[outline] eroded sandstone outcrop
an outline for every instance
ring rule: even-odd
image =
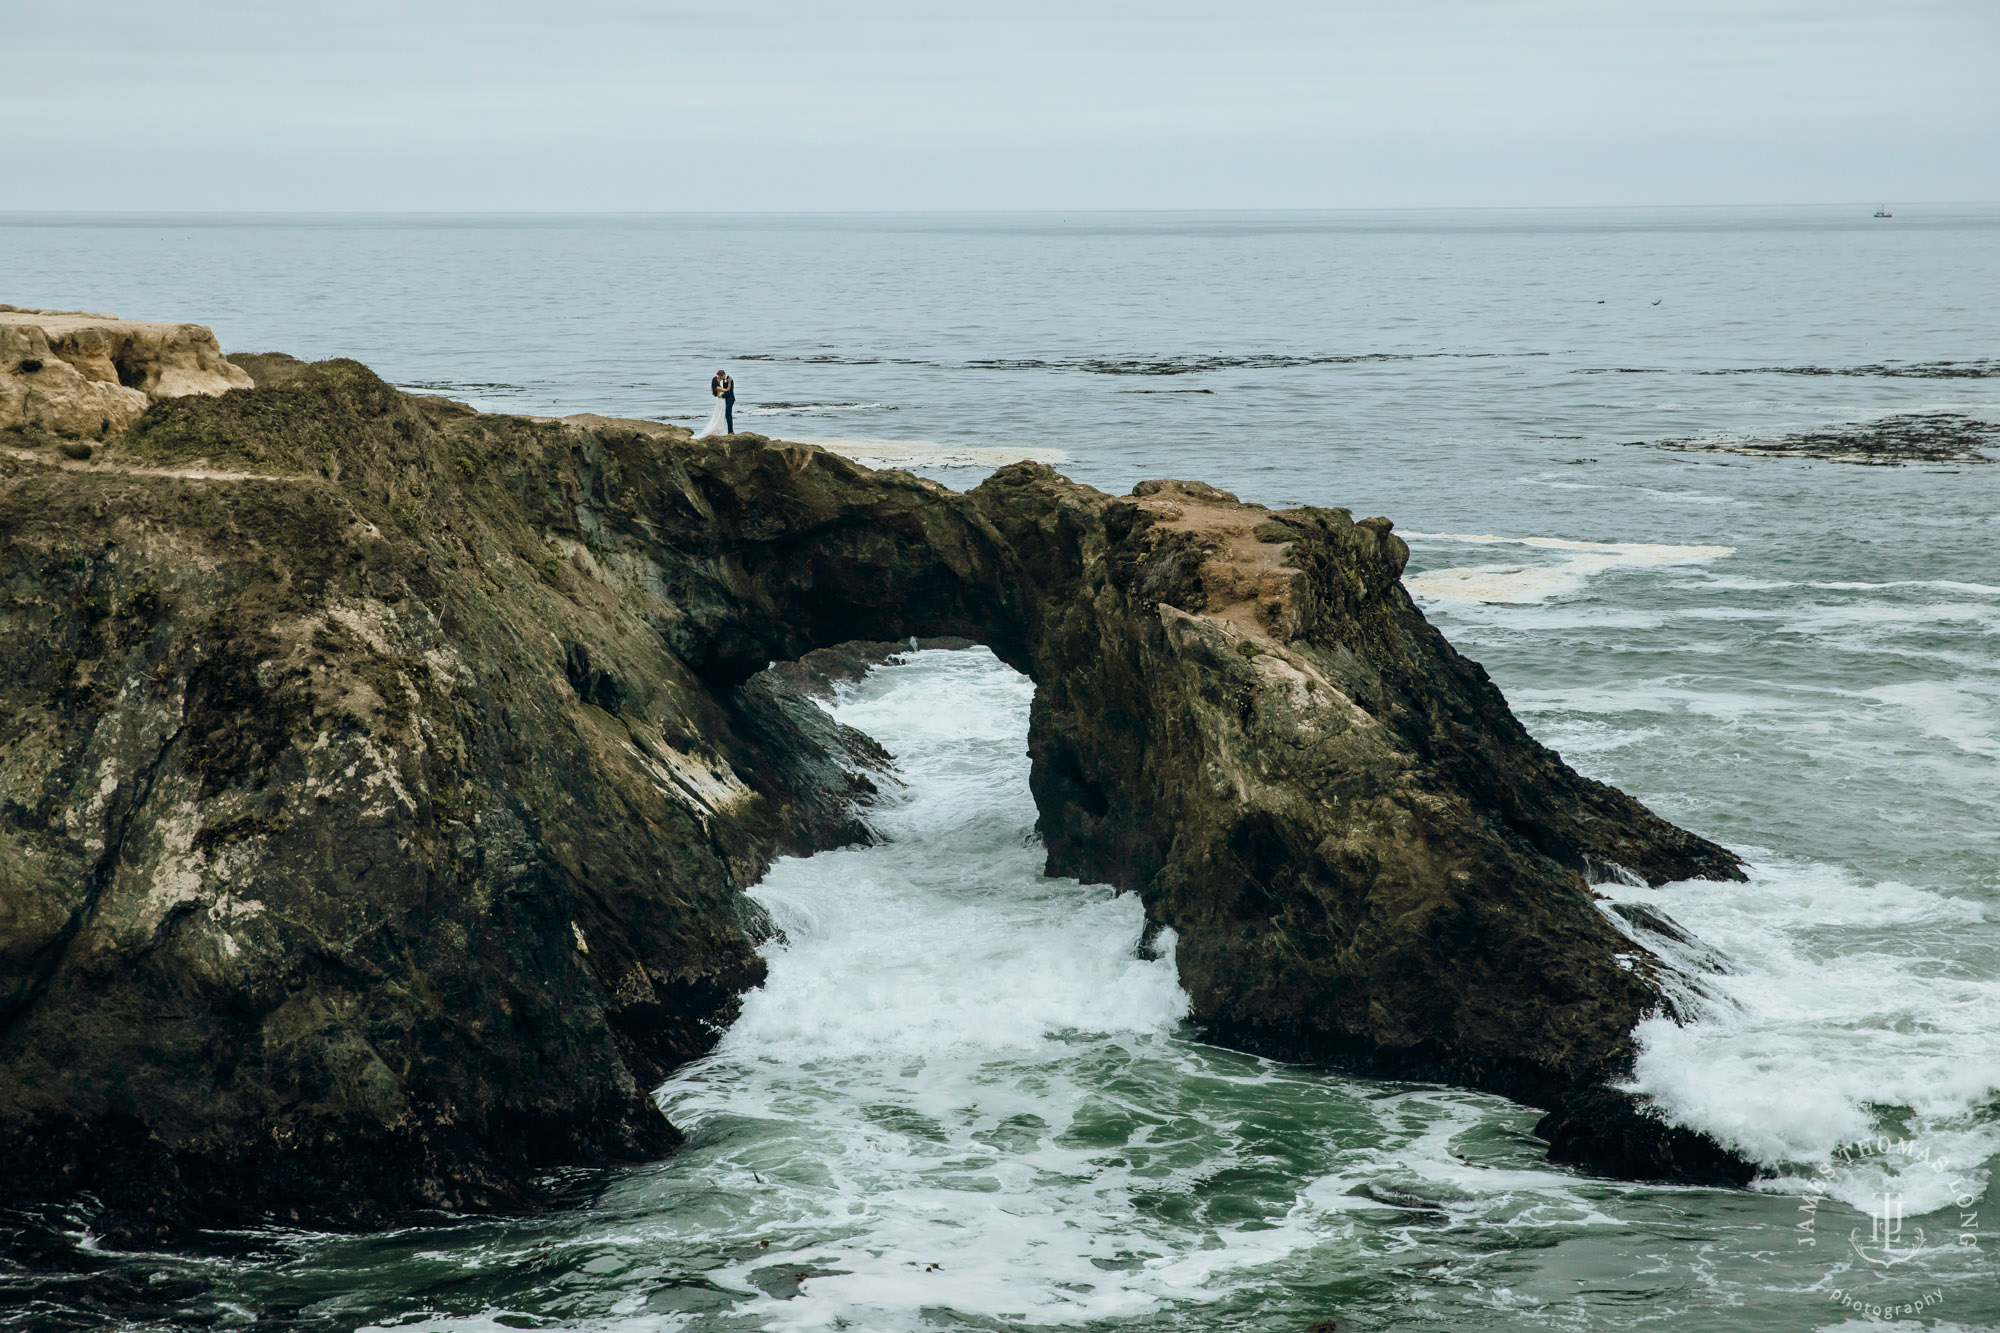
[[[195,394],[212,395],[251,387],[251,377],[224,357],[212,332],[201,325],[122,320],[110,315],[28,309],[0,305],[0,432],[12,429],[76,439],[99,439],[125,429],[155,400]]]
[[[1117,499],[1022,463],[968,493],[756,436],[703,441],[646,423],[533,421],[397,393],[357,364],[246,357],[263,388],[158,402],[86,464],[21,449],[0,454],[0,1184],[10,1199],[91,1189],[127,1232],[259,1213],[367,1223],[407,1208],[504,1206],[540,1166],[653,1156],[675,1141],[645,1090],[708,1045],[760,971],[761,917],[743,891],[772,857],[868,837],[853,810],[882,754],[805,702],[773,663],[854,641],[952,635],[985,643],[1037,681],[1029,748],[1050,869],[1138,892],[1153,923],[1173,927],[1196,1014],[1219,1039],[1271,1054],[1462,1082],[1553,1108],[1593,1108],[1568,1150],[1649,1174],[1732,1179],[1742,1167],[1696,1136],[1673,1137],[1613,1090],[1639,1016],[1664,1004],[1656,962],[1598,912],[1586,877],[1613,862],[1652,881],[1737,873],[1735,858],[1570,769],[1524,733],[1493,686],[1426,624],[1398,583],[1406,551],[1387,523],[1329,510],[1267,511],[1193,482],[1157,482]]]

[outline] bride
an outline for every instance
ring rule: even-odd
[[[711,393],[715,400],[713,410],[705,425],[694,435],[695,439],[713,438],[733,433],[732,404],[726,391],[734,388],[723,371],[718,370],[711,381]]]

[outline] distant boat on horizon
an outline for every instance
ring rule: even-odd
[[[1879,207],[1872,216],[1879,219],[1892,218],[1893,214],[1884,205]]]

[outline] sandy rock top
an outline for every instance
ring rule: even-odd
[[[0,306],[0,429],[73,438],[101,439],[125,430],[155,400],[198,394],[211,395],[253,387],[251,376],[225,359],[211,330],[198,324],[123,320],[108,314]]]

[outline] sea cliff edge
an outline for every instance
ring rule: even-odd
[[[1002,468],[969,493],[754,434],[702,441],[657,423],[499,416],[394,389],[357,362],[237,356],[189,391],[152,393],[123,426],[17,413],[0,435],[0,1203],[93,1196],[103,1231],[130,1239],[262,1218],[367,1227],[415,1210],[521,1207],[546,1168],[655,1158],[679,1141],[647,1092],[710,1045],[762,974],[768,922],[745,891],[772,859],[869,839],[862,809],[888,756],[809,702],[781,664],[839,644],[951,635],[982,644],[1036,681],[1028,748],[1048,870],[1139,894],[1151,928],[1172,928],[1195,1019],[1214,1040],[1277,1058],[1488,1089],[1543,1108],[1552,1157],[1620,1175],[1742,1184],[1751,1166],[1704,1137],[1664,1124],[1620,1089],[1638,1020],[1673,1008],[1666,966],[1602,909],[1588,885],[1600,876],[1741,878],[1737,857],[1573,770],[1525,732],[1485,673],[1429,626],[1399,582],[1408,553],[1389,522],[1316,507],[1273,511],[1198,482],[1160,479],[1115,498],[1028,462]],[[122,378],[149,384],[135,339]]]

